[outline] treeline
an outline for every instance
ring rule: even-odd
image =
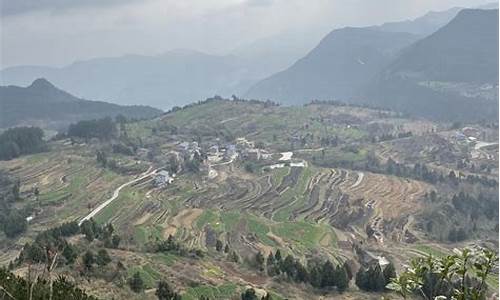
[[[8,129],[1,134],[0,135],[0,160],[9,160],[23,155],[41,152],[47,150],[47,145],[43,138],[44,134],[41,128],[35,127],[16,127]]]
[[[264,107],[280,106],[280,104],[276,102],[269,100],[264,101],[260,100],[252,99],[247,99],[239,98],[233,94],[230,100],[217,95],[213,97],[209,98],[188,104],[181,107],[177,106],[172,107],[170,110],[165,113],[165,115],[178,111],[187,109],[193,107],[214,102],[221,101],[230,101],[244,103],[257,104],[264,105]]]
[[[88,140],[92,138],[96,138],[102,140],[108,140],[116,137],[118,132],[116,124],[111,117],[106,117],[106,118],[94,120],[89,120],[79,121],[78,123],[70,125],[67,132],[67,137],[73,137],[82,138]]]
[[[456,242],[463,241],[478,235],[484,230],[487,232],[498,231],[498,219],[499,215],[498,200],[498,187],[493,188],[474,185],[466,186],[459,192],[449,195],[450,192],[443,192],[439,194],[435,191],[426,194],[424,197],[427,209],[422,213],[422,228],[430,234],[443,241]]]
[[[356,274],[355,282],[358,287],[363,290],[373,292],[380,292],[386,290],[386,286],[391,282],[391,280],[397,277],[396,271],[394,265],[391,263],[387,264],[383,269],[378,262],[371,265],[366,269],[361,267]]]
[[[98,238],[103,243],[105,248],[118,248],[121,239],[118,235],[114,234],[114,228],[110,223],[103,226],[97,224],[92,219],[84,221],[79,227],[77,222],[68,222],[56,227],[40,232],[32,243],[26,243],[15,262],[18,266],[24,262],[41,263],[46,263],[51,260],[53,253],[60,253],[66,264],[71,264],[76,261],[80,254],[75,246],[67,242],[66,238],[79,234],[84,234],[87,241],[91,242]],[[87,252],[83,257],[84,263],[87,267],[91,266],[93,261]]]
[[[20,189],[21,185],[20,180],[12,180],[6,173],[0,172],[0,194],[0,230],[2,230],[8,238],[13,238],[24,232],[27,229],[28,223],[25,218],[30,215],[31,209],[29,206],[22,209],[17,209],[14,204],[21,199],[20,194]]]
[[[171,253],[180,256],[195,258],[200,258],[204,257],[203,251],[199,249],[191,249],[187,248],[183,245],[175,240],[175,238],[170,234],[167,239],[162,241],[158,241],[152,245],[152,252],[156,252]]]
[[[265,271],[270,277],[284,276],[298,283],[306,283],[316,288],[327,289],[335,288],[340,292],[345,291],[348,287],[353,275],[351,269],[347,263],[336,266],[328,260],[323,262],[315,261],[309,261],[306,268],[300,261],[289,254],[283,259],[279,248],[274,254],[271,252],[266,259],[260,251],[255,256],[253,265],[261,271]]]
[[[95,297],[88,295],[82,290],[62,276],[58,277],[55,281],[51,282],[39,277],[35,282],[31,282],[3,268],[0,268],[0,299],[16,299],[20,300],[24,299],[37,300],[43,300],[47,299],[58,300],[66,300],[70,299],[75,300],[98,300]]]

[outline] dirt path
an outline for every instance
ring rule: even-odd
[[[151,166],[148,170],[139,177],[123,184],[114,190],[112,197],[107,200],[101,204],[97,207],[80,221],[78,224],[80,225],[85,221],[90,219],[93,217],[117,198],[118,198],[120,191],[125,187],[139,181],[152,175],[156,173],[157,169],[151,171],[152,167]]]
[[[364,173],[362,172],[358,172],[358,176],[357,181],[349,188],[354,188],[358,186],[360,184],[361,184],[362,181],[364,177]]]

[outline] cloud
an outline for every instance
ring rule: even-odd
[[[89,7],[93,8],[100,7],[106,7],[120,5],[130,2],[142,1],[140,0],[0,0],[0,12],[2,17],[4,17],[45,10],[57,13],[57,12],[61,13],[65,11],[77,8],[82,8]]]
[[[306,0],[85,0],[0,0],[3,7],[1,20],[0,41],[0,68],[16,65],[36,64],[49,65],[65,65],[77,60],[132,54],[154,55],[176,48],[188,48],[209,53],[226,54],[239,46],[248,44],[258,39],[280,34],[287,31],[320,38],[333,29],[346,26],[365,26],[417,17],[431,10],[440,10],[463,5],[477,6],[487,0]]]

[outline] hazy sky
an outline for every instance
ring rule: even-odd
[[[0,0],[1,19],[0,68],[16,65],[34,64],[39,65],[64,65],[79,60],[105,56],[117,56],[125,54],[158,54],[175,48],[189,48],[211,53],[223,53],[259,38],[277,34],[284,31],[326,31],[343,26],[363,26],[418,17],[430,10],[442,10],[455,6],[476,6],[492,1],[482,0],[174,0]]]

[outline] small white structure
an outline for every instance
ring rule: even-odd
[[[163,170],[159,172],[158,172],[155,177],[154,180],[154,185],[157,186],[161,186],[172,183],[173,181],[173,177],[171,177],[168,171]]]

